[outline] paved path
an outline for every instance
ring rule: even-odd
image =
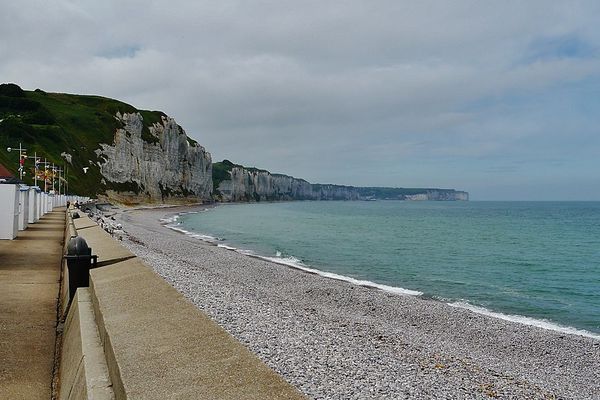
[[[15,240],[0,240],[0,399],[25,399],[30,400],[51,398],[51,384],[54,359],[56,315],[65,220],[64,206],[42,217],[38,223],[29,225],[27,231],[20,231]]]

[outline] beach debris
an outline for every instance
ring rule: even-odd
[[[495,389],[493,384],[491,383],[485,383],[487,384],[482,384],[481,383],[480,388],[483,393],[489,397],[493,398],[497,398],[498,394]]]

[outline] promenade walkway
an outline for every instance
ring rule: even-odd
[[[15,240],[0,240],[0,399],[43,399],[47,400],[51,398],[52,373],[54,362],[55,339],[62,247],[65,225],[65,208],[61,207],[42,217],[38,223],[29,225],[28,229],[20,232]]]

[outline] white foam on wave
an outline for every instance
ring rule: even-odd
[[[172,224],[178,221],[180,214],[178,214],[176,215],[170,217],[162,218],[160,220],[161,223],[168,224]]]
[[[183,233],[187,235],[191,235],[192,233],[175,225],[166,225],[168,228],[178,232]]]
[[[180,223],[176,223],[178,218],[169,218],[165,220],[171,220],[171,223],[166,224],[165,227],[177,232],[185,234],[185,235],[211,243],[215,243],[221,239],[208,235],[200,234],[186,230],[181,227]]]
[[[181,212],[177,214],[168,217],[164,217],[158,220],[162,223],[168,226],[167,227],[171,228],[170,224],[171,225],[180,225],[182,224],[179,220],[181,216],[189,214],[196,214],[205,210],[200,210],[202,211],[191,211]]]
[[[208,242],[213,243],[219,241],[219,239],[215,237],[208,235],[200,234],[189,232],[187,233],[192,237]]]
[[[281,257],[281,253],[277,252],[278,256],[274,257],[258,256],[260,258],[269,261],[289,266],[301,270],[322,276],[328,278],[347,282],[359,286],[375,288],[388,292],[400,295],[406,295],[419,296],[423,294],[422,292],[408,289],[381,284],[366,280],[362,280],[334,273],[323,271],[308,267],[300,260],[294,257]]]
[[[262,257],[257,256],[253,251],[244,249],[236,249],[236,253],[237,252],[244,255],[249,256],[257,257],[262,258]]]
[[[600,341],[600,335],[581,329],[560,325],[553,322],[542,319],[537,319],[529,317],[518,315],[505,314],[492,311],[480,306],[475,306],[463,301],[446,303],[454,307],[467,309],[473,312],[484,315],[504,320],[541,328],[568,334],[578,335],[595,339]]]
[[[237,252],[244,255],[254,257],[284,265],[307,272],[316,274],[328,278],[347,282],[359,286],[375,288],[388,292],[400,295],[406,295],[419,296],[423,294],[422,292],[408,289],[381,284],[366,280],[361,280],[346,276],[319,270],[306,266],[302,261],[294,257],[282,257],[281,252],[277,251],[275,257],[271,257],[258,255],[251,250],[241,249],[223,244],[217,244],[218,247]],[[218,241],[223,240],[209,235],[200,234],[188,231],[180,227],[180,223],[176,223],[181,213],[176,216],[166,219],[172,222],[166,225],[167,228],[213,244]]]

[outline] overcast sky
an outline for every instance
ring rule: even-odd
[[[473,199],[600,200],[600,1],[322,1],[198,1],[0,0],[0,81],[17,83],[25,89],[100,95],[120,99],[139,108],[161,110],[173,117],[219,161],[225,158],[244,165],[255,166],[317,182],[369,186],[440,187],[468,190]]]

